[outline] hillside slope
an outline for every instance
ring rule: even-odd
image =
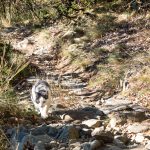
[[[135,13],[122,9],[119,3],[110,2],[101,2],[86,8],[79,8],[53,22],[49,21],[44,24],[37,26],[29,22],[23,25],[17,25],[10,27],[1,29],[1,38],[6,42],[10,42],[14,50],[21,52],[23,57],[30,62],[29,66],[37,71],[26,76],[20,77],[12,82],[18,98],[18,107],[25,108],[28,112],[12,113],[10,108],[7,112],[1,112],[4,134],[7,137],[2,137],[2,140],[8,139],[12,144],[20,149],[41,149],[79,150],[77,149],[90,150],[100,149],[109,150],[120,150],[122,149],[145,150],[150,148],[150,142],[149,138],[150,128],[150,116],[149,112],[150,104],[150,38],[150,15],[148,11],[144,11],[141,13]],[[32,84],[39,78],[46,80],[50,83],[52,94],[52,106],[50,110],[50,117],[46,120],[42,120],[33,110],[32,104],[30,102],[30,92]]]

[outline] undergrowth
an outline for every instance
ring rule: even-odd
[[[140,12],[147,11],[149,7],[149,3],[143,0],[126,0],[128,1],[122,0],[111,0],[113,1],[96,0],[48,0],[41,1],[37,0],[19,0],[15,1],[7,0],[6,1],[2,0],[0,2],[0,12],[1,24],[4,26],[11,26],[12,24],[21,23],[25,24],[32,23],[38,23],[43,24],[52,23],[61,18],[65,17],[69,18],[73,18],[77,16],[77,15],[81,10],[85,10],[90,9],[94,6],[98,6],[96,10],[98,13],[111,11],[112,12],[133,11]]]
[[[22,0],[14,1],[8,0],[6,1],[0,1],[0,13],[1,21],[2,25],[6,26],[10,26],[15,23],[21,23],[25,24],[32,23],[36,23],[45,24],[49,22],[50,23],[51,22],[52,23],[58,19],[62,18],[63,16],[70,17],[82,8],[89,7],[96,1],[94,0],[91,1],[87,0],[81,0],[79,4],[78,0],[69,0],[65,1],[61,0],[54,0],[56,1],[50,0],[49,1],[47,0],[42,1],[36,0]]]
[[[29,62],[25,61],[21,55],[14,51],[10,45],[3,42],[1,42],[0,45],[0,125],[7,123],[10,118],[10,117],[15,116],[21,115],[22,114],[22,110],[18,108],[17,104],[18,100],[17,96],[12,85],[13,81],[17,78],[19,77],[20,73],[24,72],[25,68],[28,66]],[[9,145],[8,141],[9,141],[5,135],[2,129],[2,126],[0,126],[0,130],[1,134],[0,139],[0,149],[3,150],[8,149],[8,145]]]

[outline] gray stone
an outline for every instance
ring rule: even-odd
[[[128,126],[127,129],[129,133],[138,133],[146,131],[150,128],[150,126],[137,123],[135,123],[133,124]]]
[[[49,126],[45,124],[43,125],[42,125],[38,127],[31,129],[31,134],[35,136],[40,135],[48,134],[50,136],[55,137],[57,135],[58,131],[58,129],[54,127]]]
[[[72,149],[73,150],[81,150],[81,148],[82,147],[78,146]]]
[[[31,129],[31,134],[35,136],[38,135],[45,135],[43,134],[47,133],[49,127],[45,124],[43,125],[42,125],[38,127]]]
[[[63,147],[67,147],[68,146],[67,143],[60,143],[59,146],[59,148]]]
[[[72,37],[76,34],[74,33],[77,33],[72,30],[69,30],[65,33],[64,34],[62,37],[62,38],[67,39],[73,38]]]
[[[117,123],[117,120],[114,116],[113,119],[112,117],[109,123],[111,128],[115,128],[115,127]]]
[[[90,120],[86,120],[82,122],[82,124],[87,125],[89,127],[94,128],[99,127],[103,124],[102,123],[100,120],[96,119],[88,119]]]
[[[125,144],[126,144],[130,141],[129,140],[127,136],[127,134],[123,134],[125,135],[116,135],[115,134],[114,139],[118,139],[119,140]]]
[[[78,140],[74,139],[70,139],[69,142],[70,145],[80,145],[80,143],[76,141]]]
[[[109,124],[112,129],[113,129],[118,125],[124,125],[127,121],[126,117],[119,112],[114,112],[108,115],[111,120],[110,120]]]
[[[104,129],[104,126],[96,128],[92,131],[91,136],[93,136],[100,135],[102,131],[103,133]]]
[[[91,134],[92,130],[87,128],[83,128],[85,127],[81,128],[80,133],[81,136],[87,137],[91,137]]]
[[[104,143],[112,143],[114,139],[113,134],[111,132],[107,131],[100,131],[102,132],[98,132],[100,133],[93,136],[94,137],[98,140],[104,141]]]
[[[70,126],[64,126],[60,131],[56,137],[60,140],[64,141],[64,142],[69,140],[72,139],[78,139],[79,137],[79,133],[78,129],[74,126],[72,125],[68,125]]]
[[[91,144],[88,142],[86,142],[82,144],[81,147],[83,150],[91,150]]]
[[[101,100],[98,100],[95,104],[99,106],[100,105],[102,104]]]
[[[56,141],[51,141],[49,144],[52,148],[55,147],[59,146],[58,145]]]
[[[146,150],[145,147],[143,145],[136,145],[136,146],[134,146],[133,148],[130,148],[130,150]],[[129,149],[129,148],[128,148]]]
[[[66,49],[70,52],[78,52],[79,50],[78,49],[78,45],[77,44],[73,44],[71,45]]]
[[[127,105],[131,104],[131,101],[127,100],[128,99],[125,100],[121,98],[119,99],[114,98],[110,98],[106,100],[102,108],[100,109],[106,114],[108,114],[115,111],[115,112],[118,111],[124,110],[129,106]]]
[[[135,142],[138,143],[142,143],[144,141],[144,137],[142,133],[137,133],[136,137],[135,138]]]
[[[145,146],[146,150],[150,150],[150,139]]]
[[[106,146],[101,148],[100,150],[121,150],[123,149],[115,145],[109,145],[107,144]]]
[[[67,150],[65,149],[67,148],[63,147],[58,150]]]
[[[73,118],[69,115],[63,115],[62,118],[65,122],[68,122],[73,121]]]
[[[44,143],[40,141],[39,140],[37,144],[35,144],[34,150],[46,150]]]
[[[55,137],[57,135],[58,131],[58,129],[54,127],[48,126],[49,127],[47,133],[49,136]]]
[[[71,140],[69,141],[69,146],[70,146],[70,148],[79,148],[81,144],[80,144],[80,142],[73,142],[74,140],[73,141]],[[72,142],[73,142],[73,143]]]
[[[104,143],[98,140],[95,140],[90,143],[91,146],[91,150],[95,150],[100,148],[102,145]]]
[[[51,139],[48,135],[40,135],[36,136],[30,135],[26,135],[19,144],[19,146],[18,150],[22,150],[24,146],[25,145],[29,142],[32,144],[30,145],[35,145],[37,150],[40,150],[39,147],[44,147],[45,142],[46,143],[48,143],[52,140]]]
[[[135,110],[131,111],[125,111],[121,114],[125,116],[126,116],[127,119],[131,121],[138,122],[140,122],[146,119],[147,118],[145,114],[145,112],[143,109],[142,111],[138,110]]]
[[[123,149],[124,148],[126,148],[125,144],[120,140],[116,138],[113,140],[113,142],[114,144],[119,147]]]
[[[81,43],[85,41],[88,41],[90,39],[88,37],[84,36],[79,38],[75,38],[72,40],[76,43]]]

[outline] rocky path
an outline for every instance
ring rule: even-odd
[[[150,119],[149,110],[137,104],[134,104],[131,100],[117,94],[110,98],[101,99],[101,93],[100,89],[89,89],[87,86],[86,73],[81,70],[71,68],[63,69],[62,64],[66,62],[58,62],[55,49],[53,49],[49,46],[52,44],[51,40],[40,41],[40,35],[37,41],[32,37],[28,36],[31,38],[26,38],[20,42],[14,44],[14,48],[23,50],[31,60],[31,65],[38,67],[37,75],[30,77],[16,87],[20,96],[20,106],[31,107],[30,98],[30,93],[31,87],[37,78],[40,78],[48,81],[51,86],[53,103],[50,112],[50,117],[46,120],[42,120],[38,117],[31,120],[26,119],[16,127],[10,126],[5,127],[6,134],[12,143],[12,149],[25,150],[101,150],[120,150],[124,149],[139,150],[146,150],[150,149]],[[56,35],[58,31],[53,29]]]
[[[53,89],[52,90],[54,105],[52,105],[51,115],[46,121],[38,120],[34,125],[32,121],[25,125],[20,124],[18,127],[7,129],[6,133],[10,136],[13,143],[13,145],[17,145],[19,150],[23,150],[23,148],[27,150],[50,150],[48,149],[57,150],[97,150],[120,150],[124,149],[141,150],[145,150],[150,149],[150,141],[149,136],[150,126],[149,111],[142,107],[137,104],[134,104],[129,100],[123,97],[117,95],[112,97],[108,99],[97,99],[99,92],[95,89],[89,90],[87,87],[87,82],[83,82],[79,77],[79,73],[71,74],[63,73],[59,74],[59,71],[54,69],[52,63],[51,64],[43,58],[39,58],[35,57],[33,62],[39,67],[40,71],[40,77],[42,76],[43,79],[47,79]],[[21,94],[22,98],[21,102],[26,101],[22,96],[29,97],[30,93],[31,85],[38,77],[29,77],[26,81],[26,85],[29,85],[26,92]]]

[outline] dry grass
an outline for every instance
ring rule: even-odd
[[[89,83],[89,87],[99,87],[103,92],[104,96],[111,96],[116,92],[121,90],[120,83],[119,84],[120,79],[124,77],[123,70],[122,70],[120,65],[115,65],[117,66],[112,65],[108,66],[110,65],[103,65],[99,64],[97,67],[98,71],[98,73],[90,79]]]
[[[0,127],[0,149],[3,150],[8,150],[9,145],[9,141],[2,129]]]
[[[138,102],[143,103],[141,104],[149,108],[150,108],[150,98],[149,100],[150,94],[150,67],[148,66],[144,66],[146,67],[143,67],[140,71],[135,74],[130,78],[129,83],[130,88],[129,89],[126,93],[126,96],[128,96],[132,98],[134,100],[138,100]]]
[[[0,111],[1,109],[0,116],[1,116],[0,121],[1,125],[3,125],[8,118],[8,121],[10,116],[14,116],[21,113],[17,106],[18,99],[14,91],[12,86],[12,82],[19,76],[21,72],[23,72],[26,67],[28,66],[28,62],[27,62],[24,60],[23,60],[22,56],[17,53],[15,53],[9,44],[6,44],[1,42],[0,45]],[[0,138],[0,149],[3,150],[8,149],[9,141],[5,135],[3,131],[0,126],[0,133],[1,131]]]
[[[0,92],[4,92],[8,90],[11,87],[9,87],[12,80],[13,80],[29,65],[29,61],[28,63],[24,58],[23,60],[23,56],[20,55],[16,52],[17,53],[13,52],[13,51],[10,45],[9,44],[5,44],[1,43],[0,52],[1,55],[0,60]]]

